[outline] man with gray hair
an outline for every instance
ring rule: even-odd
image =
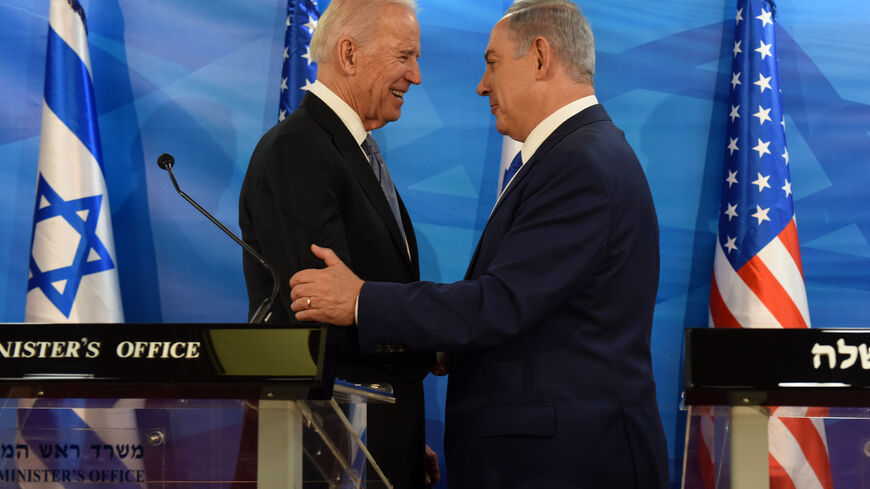
[[[311,56],[319,63],[318,76],[296,110],[264,135],[253,152],[242,188],[239,205],[239,220],[243,238],[276,266],[282,291],[279,302],[272,308],[269,323],[297,323],[291,312],[288,280],[294,272],[320,264],[308,249],[311,242],[332,248],[359,276],[369,280],[404,282],[419,280],[417,245],[412,224],[371,132],[400,117],[404,96],[412,84],[420,84],[420,33],[414,0],[333,0],[322,16],[311,43]],[[425,423],[422,380],[434,362],[434,354],[393,352],[390,356],[360,353],[355,330],[329,327],[327,353],[337,360],[336,376],[357,383],[390,383],[397,397],[396,406],[372,405],[368,406],[367,446],[395,488],[418,489],[437,482],[437,461],[425,445]],[[251,314],[272,289],[272,276],[248,255],[243,258]],[[369,468],[368,479],[378,476]]]
[[[662,489],[668,488],[667,447],[657,406],[650,350],[651,328],[658,282],[659,257],[657,220],[648,184],[636,155],[596,98],[593,83],[595,69],[593,36],[587,22],[573,2],[561,0],[525,0],[514,3],[492,30],[485,53],[486,69],[476,91],[488,98],[498,131],[524,143],[504,178],[505,183],[469,265],[465,280],[450,284],[419,282],[404,284],[365,280],[354,275],[331,250],[312,246],[312,251],[326,263],[327,269],[301,271],[291,278],[292,307],[297,318],[355,326],[362,351],[375,351],[389,344],[393,349],[450,351],[445,444],[449,489],[527,488]]]

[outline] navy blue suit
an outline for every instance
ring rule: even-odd
[[[658,224],[646,178],[633,150],[600,104],[593,106],[568,119],[550,135],[520,170],[495,207],[468,268],[465,280],[451,284],[365,282],[359,298],[359,340],[362,351],[441,350],[451,352],[445,440],[449,489],[521,488],[664,489],[668,485],[666,443],[657,407],[650,355],[650,334],[659,274]]]

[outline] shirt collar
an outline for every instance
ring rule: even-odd
[[[351,133],[358,145],[362,144],[366,137],[367,133],[359,116],[349,105],[334,92],[324,84],[317,79],[308,90],[326,104],[339,118]]]
[[[540,146],[560,125],[573,116],[590,106],[599,104],[595,95],[590,95],[585,97],[578,99],[562,107],[551,114],[542,121],[530,132],[522,146],[521,153],[522,164],[525,164],[537,150]]]

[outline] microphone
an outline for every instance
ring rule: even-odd
[[[279,285],[277,273],[272,265],[266,261],[264,257],[248,244],[242,240],[215,218],[184,192],[179,187],[172,171],[174,164],[174,159],[172,155],[164,153],[157,158],[157,163],[160,168],[167,171],[176,190],[180,195],[226,234],[229,236],[271,273],[273,281],[273,288],[271,294],[260,304],[251,317],[249,321],[250,324],[267,322],[271,315],[270,309],[276,298],[279,292]]]

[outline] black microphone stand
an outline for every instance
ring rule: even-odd
[[[174,158],[166,153],[162,153],[158,158],[157,163],[160,168],[167,171],[176,190],[182,197],[241,246],[263,266],[269,270],[272,276],[273,282],[273,288],[270,296],[263,300],[249,320],[249,324],[261,323],[265,323],[271,315],[269,309],[274,302],[279,292],[279,286],[278,277],[273,266],[266,261],[258,252],[245,242],[239,238],[184,192],[182,191],[177,182],[172,171],[172,167],[174,164]]]

